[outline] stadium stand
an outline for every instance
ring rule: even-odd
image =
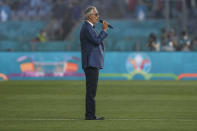
[[[47,23],[42,21],[7,21],[9,22],[1,23],[0,26],[1,36],[4,36],[4,39],[14,40],[18,40],[20,37],[24,37],[25,39],[29,39],[29,40],[36,36],[37,33],[46,26]]]
[[[147,47],[147,42],[150,34],[154,34],[159,44],[159,50],[151,50],[152,51],[169,51],[169,48],[172,38],[168,36],[172,26],[175,33],[173,39],[176,40],[176,47],[173,51],[197,51],[197,31],[195,30],[196,24],[197,8],[196,3],[187,2],[185,7],[188,11],[188,20],[183,22],[184,10],[178,7],[183,3],[180,1],[169,1],[169,18],[167,23],[165,13],[165,1],[159,0],[148,1],[144,0],[129,0],[125,1],[103,0],[83,0],[85,1],[77,0],[47,0],[49,1],[41,0],[28,0],[30,1],[22,0],[4,0],[0,2],[0,12],[6,13],[6,18],[4,14],[0,16],[0,51],[41,51],[80,51],[79,33],[83,17],[83,10],[89,5],[95,5],[98,9],[101,17],[106,20],[115,27],[113,31],[109,29],[109,36],[105,41],[106,51],[150,51],[149,47]],[[184,43],[180,46],[179,41],[184,38],[179,33],[184,31],[188,33],[189,46]],[[139,15],[138,17],[140,7],[146,10],[143,19]],[[40,35],[43,30],[46,34],[46,38]],[[98,23],[97,29],[99,32],[100,26]],[[161,32],[164,28],[165,33]],[[161,46],[166,47],[162,50]],[[8,8],[10,10],[4,10]]]
[[[145,44],[150,33],[152,33],[152,32],[158,35],[159,36],[160,35],[160,31],[165,25],[163,21],[164,20],[152,20],[140,21],[132,20],[134,21],[128,20],[109,20],[109,23],[113,25],[115,28],[112,30],[109,29],[109,35],[105,42],[107,52],[108,51],[127,51],[136,50],[140,51],[145,50],[147,49]],[[79,39],[77,39],[79,36],[81,24],[74,31],[71,35],[71,37],[66,40],[66,43],[70,50],[75,51],[79,51],[80,49],[79,43]],[[99,32],[100,25],[97,25],[96,28]]]
[[[31,39],[33,39],[40,31],[41,30],[45,27],[47,23],[42,21],[8,21],[10,22],[1,23],[0,26],[0,39],[1,37],[0,46],[0,51],[31,51],[31,47],[30,43]]]
[[[48,23],[39,21],[33,22],[26,22],[22,21],[24,22],[7,22],[0,25],[0,32],[2,32],[1,36],[3,40],[0,43],[1,51],[79,51],[80,49],[79,36],[81,25],[80,23],[65,41],[58,41],[36,42],[30,42],[46,25]],[[132,20],[134,21],[128,20],[109,20],[109,24],[110,22],[115,28],[112,30],[109,29],[109,36],[106,40],[105,43],[106,47],[106,51],[129,51],[134,50],[141,51],[145,51],[147,50],[146,43],[148,37],[150,33],[154,33],[158,35],[159,36],[160,35],[160,31],[165,25],[163,21],[164,20],[152,20],[140,21]],[[99,31],[100,26],[101,25],[97,24],[96,29]]]

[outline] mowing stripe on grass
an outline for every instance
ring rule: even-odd
[[[177,119],[179,118],[173,119],[164,119],[160,118],[162,119],[156,118],[108,118],[104,120],[113,121],[197,121],[197,119],[193,119],[181,118]],[[75,121],[83,120],[85,119],[80,119],[74,118],[66,119],[50,118],[31,118],[33,119],[29,118],[23,118],[25,119],[21,118],[17,119],[18,118],[13,118],[9,119],[0,119],[0,121]]]

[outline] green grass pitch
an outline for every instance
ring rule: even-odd
[[[0,82],[0,131],[123,131],[121,130],[130,131],[197,131],[197,81],[99,81],[96,99],[96,107],[97,115],[106,117],[104,121],[90,121],[84,120],[85,102],[85,81],[7,81],[3,82]]]

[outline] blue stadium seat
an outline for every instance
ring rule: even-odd
[[[0,35],[3,36],[9,40],[17,40],[21,38],[25,38],[26,40],[30,39],[29,40],[35,37],[40,31],[41,30],[45,27],[47,23],[42,21],[19,21],[13,22],[15,21],[8,21],[10,22],[1,23],[0,26]]]
[[[80,43],[79,36],[82,22],[78,26],[71,34],[68,39],[64,41],[60,41],[40,43],[30,43],[29,41],[33,39],[46,25],[46,22],[38,21],[22,21],[18,22],[8,22],[0,24],[0,39],[2,40],[0,43],[0,51],[12,50],[17,51],[80,51]],[[108,29],[108,36],[105,40],[105,50],[108,51],[148,51],[146,46],[146,42],[150,33],[154,33],[158,36],[160,36],[160,30],[165,27],[164,20],[148,20],[144,21],[120,20],[109,20],[109,23],[114,26],[114,30]],[[100,23],[96,25],[96,30],[99,32],[101,28],[101,24]]]

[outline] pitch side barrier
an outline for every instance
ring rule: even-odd
[[[105,80],[197,80],[197,53],[193,52],[105,52],[105,65],[104,69],[100,71],[100,79]],[[26,53],[22,52],[18,53],[11,52],[5,53],[1,52],[0,55],[0,80],[85,80],[83,71],[81,67],[81,52],[50,52],[42,53],[38,52],[34,53]]]

